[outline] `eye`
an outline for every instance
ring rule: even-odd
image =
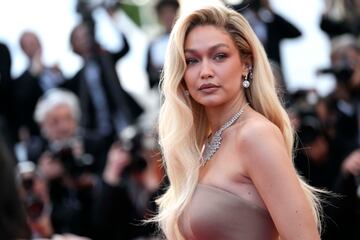
[[[198,62],[197,59],[193,58],[187,58],[186,61],[187,66],[188,65],[192,65]]]
[[[227,55],[223,53],[219,53],[215,55],[214,58],[215,61],[223,61],[227,56]]]

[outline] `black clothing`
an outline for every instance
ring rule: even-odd
[[[80,125],[84,130],[84,134],[95,142],[101,143],[103,140],[112,142],[112,136],[118,131],[115,118],[120,113],[121,117],[125,120],[127,124],[133,124],[143,111],[143,110],[138,104],[121,86],[115,67],[116,62],[127,53],[129,49],[129,46],[124,36],[125,46],[118,53],[111,54],[99,49],[91,59],[85,60],[85,66],[70,80],[64,83],[62,87],[63,87],[75,93],[79,97],[82,114],[82,117]],[[99,124],[105,124],[98,121],[97,116],[98,116],[96,103],[91,90],[92,90],[86,77],[85,69],[90,62],[99,72],[99,79],[105,99],[106,104],[105,108],[107,109],[110,116],[110,120],[107,124],[111,126],[111,134],[102,134],[99,128]]]
[[[320,23],[320,28],[331,38],[342,35],[343,34],[352,34],[357,37],[360,33],[360,25],[359,23],[353,24],[351,24],[343,20],[336,21],[326,16],[322,16]]]
[[[98,164],[98,171],[101,172],[105,164],[106,159],[106,155],[110,146],[116,139],[121,130],[128,125],[134,124],[137,119],[143,112],[142,108],[122,87],[116,71],[115,64],[121,58],[129,51],[129,46],[125,36],[123,36],[124,46],[121,50],[115,53],[110,53],[102,50],[98,45],[91,58],[85,59],[85,63],[83,67],[72,79],[66,82],[61,86],[73,92],[79,97],[81,112],[81,116],[80,127],[82,128],[84,137],[94,148],[96,152]]]
[[[334,183],[334,179],[336,178],[340,163],[336,155],[329,153],[327,158],[324,162],[316,164],[306,154],[305,150],[301,149],[296,153],[294,161],[295,166],[298,171],[307,181],[310,185],[316,187],[329,190],[333,188]]]
[[[6,114],[8,111],[8,106],[6,106],[5,102],[10,99],[9,98],[9,94],[8,90],[11,79],[11,58],[9,50],[7,46],[1,43],[0,44],[0,99],[1,97],[0,106],[0,114]]]
[[[357,185],[355,179],[352,175],[347,175],[339,174],[335,185],[334,192],[340,196],[332,198],[331,204],[328,208],[325,215],[327,225],[325,227],[325,231],[326,233],[323,239],[326,240],[334,240],[341,239],[352,240],[356,240],[360,239],[360,199],[357,193]]]
[[[10,52],[8,48],[5,44],[1,43],[0,44],[0,55],[1,65],[0,63],[1,83],[2,83],[7,80],[7,81],[11,79],[10,71],[11,65],[11,59]]]
[[[43,90],[40,86],[38,77],[32,75],[29,70],[25,70],[18,78],[12,81],[12,85],[11,89],[13,98],[13,106],[15,113],[14,119],[15,121],[15,128],[17,132],[20,127],[25,127],[29,130],[32,135],[39,135],[39,128],[37,124],[34,120],[33,116],[37,102],[43,94]]]
[[[271,22],[266,23],[268,31],[268,40],[264,45],[264,46],[269,58],[277,62],[281,67],[282,61],[281,63],[280,44],[283,39],[287,39],[296,38],[301,36],[301,32],[292,24],[286,20],[282,17],[276,14],[273,14],[274,18]]]
[[[14,122],[14,112],[15,108],[12,101],[11,88],[12,79],[11,74],[11,57],[10,52],[8,48],[5,44],[0,43],[0,129],[8,145],[13,145],[16,137]]]
[[[9,150],[5,145],[2,138],[0,138],[0,239],[14,240],[17,239],[30,239],[31,233],[30,228],[26,220],[25,210],[23,205],[20,199],[16,182],[15,173],[15,163],[12,158]]]
[[[264,14],[258,13],[259,16],[251,10],[245,10],[243,14],[247,19],[262,43],[269,58],[279,64],[280,68],[282,63],[281,59],[280,48],[280,44],[283,39],[287,39],[296,38],[301,36],[301,32],[292,24],[279,15],[275,13],[271,12],[267,10],[261,10],[268,14]],[[264,15],[266,17],[260,17]],[[256,30],[260,28],[262,30]]]
[[[163,66],[165,58],[165,52],[166,46],[168,42],[169,37],[169,33],[163,33],[163,34],[159,36],[151,42],[148,48],[147,55],[147,60],[146,69],[148,76],[149,84],[150,88],[158,87]]]
[[[134,201],[131,197],[130,193],[132,190],[127,178],[123,178],[122,183],[116,186],[110,186],[102,180],[97,193],[97,198],[94,210],[94,226],[96,230],[96,235],[95,240],[108,239],[113,239],[130,240],[139,237],[148,237],[154,234],[154,226],[150,224],[145,225],[142,221],[145,217],[144,213],[138,210]]]
[[[62,179],[56,179],[50,181],[49,186],[50,197],[52,206],[51,217],[51,222],[55,233],[61,234],[66,233],[70,233],[82,236],[92,237],[93,233],[93,229],[91,224],[91,218],[93,202],[93,188],[88,188],[78,189],[67,187],[62,183]]]
[[[355,149],[358,147],[359,142],[359,135],[358,114],[357,104],[355,101],[347,102],[330,95],[327,100],[328,107],[330,111],[330,118],[332,119],[331,126],[334,132],[334,136],[332,136],[333,146],[336,146],[336,152],[340,159],[343,159]]]

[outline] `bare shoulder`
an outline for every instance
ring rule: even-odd
[[[254,111],[252,111],[243,122],[237,132],[237,143],[243,145],[247,147],[253,147],[251,146],[259,147],[261,143],[266,143],[270,144],[275,141],[279,141],[283,142],[283,136],[279,128],[269,120],[260,114]]]
[[[290,158],[288,155],[287,150],[283,136],[280,130],[277,126],[260,114],[254,111],[251,111],[241,124],[236,133],[236,142],[239,153],[245,159],[245,163],[252,163],[250,164],[245,164],[248,166],[254,166],[254,163],[259,163],[255,166],[264,165],[265,166],[273,161],[279,161],[279,159]]]

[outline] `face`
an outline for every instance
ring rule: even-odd
[[[34,57],[37,52],[41,51],[41,48],[39,40],[35,34],[28,32],[23,34],[20,41],[21,41],[21,46],[24,52],[27,56],[30,59]]]
[[[44,128],[47,138],[51,141],[57,140],[58,141],[65,140],[74,136],[77,127],[77,123],[75,118],[70,108],[66,105],[59,105],[47,114],[43,123],[42,126]]]
[[[172,28],[174,21],[175,18],[177,13],[177,9],[175,7],[171,6],[165,6],[160,10],[159,15],[159,19],[161,23],[165,28],[167,32],[170,32]]]
[[[192,98],[200,104],[206,107],[216,107],[233,101],[238,101],[244,96],[242,86],[242,75],[247,74],[247,64],[241,58],[238,50],[229,34],[225,30],[209,25],[204,26],[198,26],[191,30],[185,41],[184,52],[187,65],[184,76],[185,84]]]
[[[74,52],[82,56],[88,54],[89,51],[91,51],[91,47],[90,34],[88,27],[84,25],[79,25],[74,31],[72,35],[72,45]]]

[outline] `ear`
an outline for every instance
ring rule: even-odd
[[[243,75],[245,75],[246,76],[249,72],[250,68],[251,69],[253,65],[250,55],[249,57],[243,58],[242,61],[242,67]]]

